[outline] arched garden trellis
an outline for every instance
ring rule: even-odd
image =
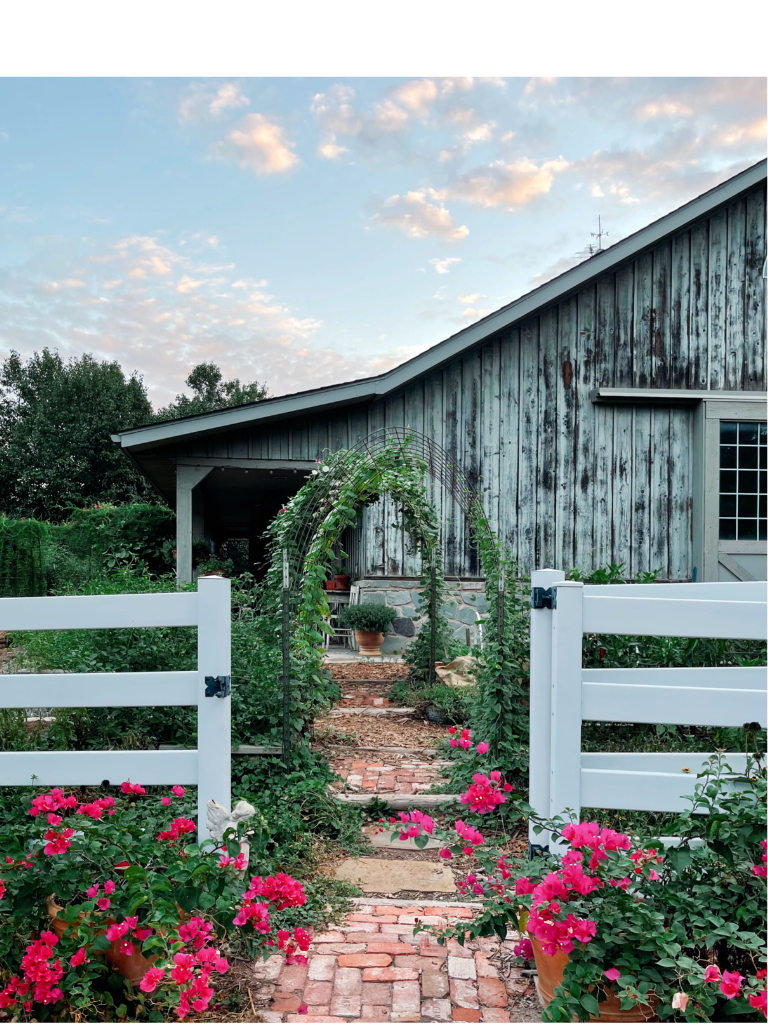
[[[472,484],[436,441],[409,428],[393,427],[376,430],[352,447],[332,454],[320,461],[308,482],[281,511],[267,530],[270,554],[266,593],[273,615],[281,617],[283,640],[284,712],[284,758],[289,757],[289,677],[299,681],[317,678],[322,658],[321,643],[329,612],[324,584],[335,547],[345,528],[356,526],[361,509],[387,494],[402,510],[402,529],[421,550],[422,558],[435,574],[440,569],[440,521],[426,494],[425,481],[429,475],[460,508],[475,544],[485,579],[489,609],[484,629],[483,662],[479,676],[478,712],[489,743],[497,749],[515,739],[511,724],[520,668],[512,663],[504,582],[509,565]],[[429,613],[434,642],[437,611],[433,600]]]

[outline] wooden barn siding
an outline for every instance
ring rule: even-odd
[[[659,568],[661,579],[688,579],[691,573],[692,434],[690,409],[594,405],[588,395],[595,386],[681,388],[748,391],[765,389],[765,288],[761,273],[765,252],[765,188],[761,187],[639,256],[587,287],[380,402],[212,438],[188,454],[239,457],[308,459],[354,444],[368,433],[385,426],[409,426],[432,437],[479,490],[487,514],[524,572],[544,566],[592,568],[621,561],[632,574]],[[366,508],[357,571],[418,576],[420,564],[410,555],[391,501]],[[480,569],[457,503],[430,480],[426,488],[444,522],[443,549],[446,573],[476,575]]]

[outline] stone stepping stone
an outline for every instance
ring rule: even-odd
[[[405,840],[396,839],[391,841],[391,833],[377,831],[370,833],[365,830],[364,831],[373,847],[378,849],[407,850],[420,850],[412,837]],[[424,849],[430,850],[443,848],[444,844],[435,839],[430,838]]]
[[[362,858],[347,858],[335,869],[334,876],[338,879],[357,883],[364,892],[377,893],[394,893],[403,890],[414,891],[451,893],[457,891],[452,870],[445,865],[427,861],[418,861],[410,860],[402,861],[360,857]]]
[[[330,791],[329,795],[335,800],[344,803],[351,803],[366,806],[377,800],[384,802],[391,808],[397,810],[406,810],[416,807],[421,810],[438,807],[443,804],[460,801],[460,794],[423,794],[419,793],[405,794],[392,794],[388,792],[380,793],[352,794],[338,793]]]

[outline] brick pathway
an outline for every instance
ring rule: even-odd
[[[250,993],[265,1008],[259,1012],[263,1022],[322,1024],[437,1021],[510,1022],[510,999],[533,994],[532,983],[514,967],[504,979],[489,956],[499,943],[496,938],[482,938],[461,948],[455,941],[438,947],[426,933],[412,934],[416,919],[441,926],[472,917],[472,910],[447,904],[402,907],[359,905],[339,929],[315,936],[308,952],[308,965],[287,965],[279,954],[255,965],[254,973],[257,985]],[[516,936],[511,936],[504,945],[511,949]],[[300,1006],[306,1006],[306,1013],[298,1013]]]
[[[383,707],[394,706],[387,696],[391,688],[390,682],[379,683],[357,684],[353,682],[339,681],[342,688],[342,697],[336,706],[337,708],[371,706],[378,706]]]
[[[360,754],[345,754],[329,759],[330,767],[345,781],[333,783],[331,788],[353,792],[415,794],[429,789],[440,777],[441,768],[449,762],[426,755],[417,755],[409,753],[382,752],[378,757],[372,753],[366,758]]]

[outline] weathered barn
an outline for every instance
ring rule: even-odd
[[[178,512],[178,574],[191,578],[193,537],[217,544],[234,537],[249,538],[252,561],[258,559],[260,532],[324,452],[348,447],[382,426],[408,426],[435,439],[480,491],[487,512],[523,571],[546,566],[591,568],[622,562],[628,575],[656,569],[663,580],[766,579],[766,280],[766,161],[761,162],[395,369],[374,377],[121,433],[116,440]],[[391,510],[383,503],[368,509],[349,548],[355,577],[417,576]],[[434,498],[444,518],[445,569],[450,576],[477,577],[477,559],[449,496],[436,491]]]

